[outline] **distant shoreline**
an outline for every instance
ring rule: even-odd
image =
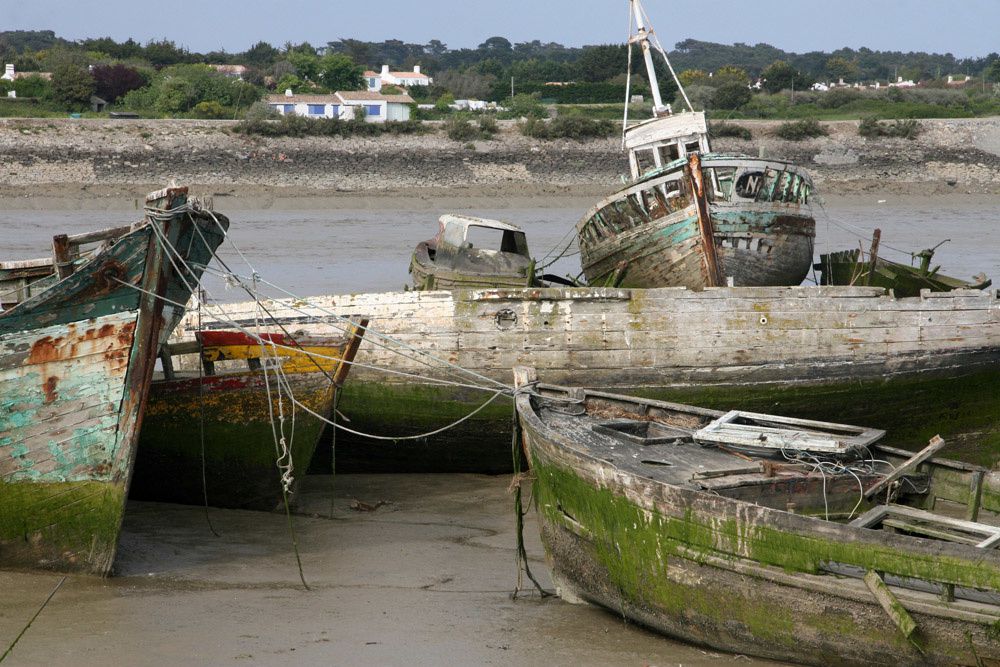
[[[102,209],[133,207],[142,194],[174,180],[191,186],[193,194],[214,197],[218,206],[304,208],[335,206],[343,208],[435,208],[443,200],[474,209],[477,201],[503,201],[507,207],[540,206],[568,198],[592,203],[619,187],[626,166],[619,139],[539,141],[521,136],[509,123],[495,139],[469,145],[451,141],[441,133],[370,138],[275,138],[249,137],[231,132],[232,121],[0,119],[0,201],[5,208]],[[808,168],[822,196],[955,196],[1000,194],[1000,118],[923,120],[924,132],[915,140],[859,137],[856,120],[827,122],[830,136],[798,142],[783,141],[770,134],[777,121],[737,121],[754,132],[753,140],[716,139],[715,150],[787,159]]]

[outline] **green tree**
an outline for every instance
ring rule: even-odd
[[[751,92],[746,84],[736,83],[725,83],[715,89],[711,99],[712,108],[732,110],[737,109],[749,102],[752,96]]]
[[[750,77],[745,69],[731,65],[725,65],[715,71],[712,82],[715,86],[722,86],[728,84],[738,84],[746,87],[750,81]]]
[[[585,47],[576,64],[580,79],[589,82],[600,82],[605,81],[627,70],[627,53],[625,45],[598,45],[600,46]]]
[[[89,105],[89,101],[94,92],[95,82],[89,71],[85,68],[69,62],[63,62],[54,67],[52,73],[50,93],[54,102],[70,110],[76,111],[86,109]]]
[[[848,83],[856,81],[859,73],[859,68],[857,64],[842,57],[834,57],[827,60],[825,67],[825,72],[834,80],[842,80]]]
[[[775,93],[789,89],[802,90],[811,85],[812,81],[786,62],[778,59],[762,71],[763,87],[767,92]]]
[[[276,60],[280,53],[277,49],[267,42],[263,41],[259,41],[241,55],[241,58],[245,64],[251,65],[262,68],[271,65]]]
[[[328,54],[320,59],[318,64],[317,75],[320,83],[331,91],[342,90],[359,90],[365,88],[363,73],[363,69],[347,56],[340,54]]]
[[[698,69],[688,69],[679,73],[678,77],[684,87],[687,87],[697,85],[709,85],[711,80],[705,71]]]
[[[301,79],[317,82],[319,78],[320,58],[312,54],[297,52],[292,52],[287,54],[286,61],[294,67],[295,74]]]
[[[984,76],[987,81],[996,82],[1000,82],[1000,59],[993,61],[984,71]]]

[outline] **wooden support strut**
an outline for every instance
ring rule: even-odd
[[[867,499],[870,499],[886,488],[890,484],[906,474],[913,472],[918,465],[932,456],[947,444],[938,434],[931,439],[929,444],[924,449],[917,453],[894,470],[888,475],[865,491],[863,496]]]
[[[881,576],[873,570],[869,570],[864,576],[864,582],[872,594],[906,639],[910,639],[917,627],[915,621],[901,604],[885,583]]]
[[[876,228],[873,233],[872,242],[869,254],[869,264],[865,282],[866,287],[872,284],[873,277],[876,271],[878,257],[878,253],[880,242],[881,230]]]
[[[714,233],[714,227],[711,217],[704,177],[698,152],[689,155],[687,169],[696,206],[706,274],[706,285],[710,287],[718,287],[725,285],[725,280],[718,262]]]

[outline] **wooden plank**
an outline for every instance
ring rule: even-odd
[[[888,513],[888,506],[884,505],[877,505],[849,523],[850,526],[862,528],[868,528],[880,522]]]
[[[980,543],[980,540],[944,530],[931,526],[885,517],[882,523],[883,527],[887,527],[912,533],[926,536],[941,540],[971,545],[976,545]]]
[[[864,497],[867,499],[871,498],[886,488],[890,484],[906,474],[912,471],[921,463],[932,456],[938,451],[943,448],[946,443],[939,435],[935,435],[926,447],[899,466],[883,479],[872,486],[864,492]]]
[[[868,570],[864,577],[864,583],[905,638],[909,639],[917,628],[916,623],[887,586],[881,576],[873,570]]]

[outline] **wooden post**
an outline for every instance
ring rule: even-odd
[[[869,265],[865,283],[866,286],[870,286],[872,282],[873,276],[876,270],[876,265],[878,257],[878,252],[880,241],[881,229],[876,228],[873,234],[872,243],[869,256]]]
[[[864,492],[864,498],[869,499],[885,489],[890,484],[904,475],[912,471],[921,463],[932,456],[943,447],[946,443],[939,435],[935,435],[930,441],[927,447],[917,453],[894,470],[891,473]]]
[[[971,521],[977,521],[981,503],[982,485],[985,472],[981,470],[973,472],[970,484],[970,494],[965,519]]]
[[[714,236],[714,228],[711,217],[704,177],[698,153],[691,153],[688,159],[688,173],[696,206],[706,274],[706,285],[710,287],[716,287],[724,285],[725,281],[719,265]]]
[[[357,323],[353,326],[351,332],[352,336],[345,349],[342,355],[333,379],[333,384],[340,389],[344,382],[361,343],[369,322],[369,318],[360,318]]]
[[[53,256],[53,264],[59,279],[65,278],[72,274],[74,269],[71,262],[69,238],[66,234],[54,235],[52,240]]]

